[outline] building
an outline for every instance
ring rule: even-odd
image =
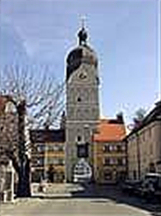
[[[14,152],[16,156],[18,153],[17,143],[18,141],[18,117],[16,109],[12,101],[12,98],[8,96],[1,95],[0,98],[0,164],[6,164],[9,162],[9,158],[6,153],[7,153],[6,150],[9,149],[14,149]]]
[[[45,179],[49,182],[64,182],[65,178],[65,149],[64,151],[65,145],[65,131],[62,129],[56,130],[52,130],[46,129],[44,130],[32,130],[30,133],[31,140],[32,144],[31,161],[32,170],[32,181],[35,182],[39,182],[42,180],[40,179]]]
[[[105,168],[102,161],[98,171],[96,169],[103,157],[105,161],[109,155],[110,162],[113,158],[119,162],[112,166],[110,165],[109,169],[112,174],[111,180],[114,181],[119,178],[123,177],[126,171],[125,152],[121,139],[125,136],[125,129],[122,115],[118,115],[118,119],[100,121],[99,86],[98,61],[96,54],[92,48],[87,43],[88,34],[83,26],[78,33],[78,39],[79,43],[77,47],[71,50],[67,56],[66,63],[66,109],[62,116],[61,129],[57,130],[41,130],[31,131],[31,137],[33,145],[32,156],[32,161],[33,181],[40,181],[40,178],[46,178],[46,174],[50,167],[55,172],[53,181],[57,181],[56,173],[63,173],[66,182],[90,181],[105,182],[103,175]],[[108,154],[103,149],[106,143],[115,148]],[[55,150],[57,144],[64,147],[60,155],[60,152]],[[58,166],[56,160],[60,161],[65,159],[65,162]],[[103,169],[101,176],[98,176],[100,172],[100,169]],[[113,171],[115,170],[117,176],[114,177]],[[99,130],[99,134],[95,133]],[[59,140],[57,140],[57,136],[59,136]],[[35,132],[37,135],[34,137]],[[103,136],[106,139],[102,139]]]
[[[130,134],[126,136],[125,141],[127,143],[128,151],[128,175],[130,179],[139,179],[143,177],[148,172],[157,172],[161,173],[161,101],[157,103],[156,102],[154,109],[146,115],[142,122],[136,127],[132,130]]]
[[[116,119],[104,119],[100,120],[100,122],[97,128],[97,132],[93,135],[94,149],[94,170],[95,182],[100,183],[114,183],[121,180],[125,179],[127,174],[127,152],[126,143],[122,141],[125,136],[125,126],[124,124],[122,115],[118,115]]]
[[[11,158],[12,158],[16,159],[18,154],[17,141],[18,143],[18,119],[17,112],[14,105],[12,101],[12,98],[7,95],[0,95],[0,200],[7,201],[13,201],[14,188],[14,184],[16,179],[16,173]],[[9,155],[12,151],[12,156],[11,154],[9,158]],[[3,195],[6,194],[6,196]]]
[[[79,176],[79,172],[82,173],[81,169],[85,171],[87,167],[91,169],[90,172],[93,176],[93,165],[94,161],[93,154],[93,147],[91,138],[96,128],[99,118],[99,102],[98,93],[99,84],[98,65],[98,61],[95,53],[93,49],[87,44],[87,40],[88,36],[86,31],[84,27],[78,32],[79,45],[71,51],[67,57],[66,78],[66,149],[65,153],[66,163],[66,178],[67,182],[75,181],[75,176]],[[80,167],[80,170],[77,168]],[[81,166],[78,165],[81,164]]]

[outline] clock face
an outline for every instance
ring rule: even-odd
[[[79,74],[79,78],[83,80],[87,78],[87,74],[84,72],[83,72]]]

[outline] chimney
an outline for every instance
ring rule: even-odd
[[[117,114],[117,120],[119,124],[124,124],[123,115],[123,113],[121,112]]]

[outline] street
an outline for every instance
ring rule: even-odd
[[[110,186],[105,186],[97,188],[90,187],[86,188],[85,192],[72,193],[72,197],[65,198],[63,197],[56,198],[55,196],[37,197],[27,198],[16,200],[14,204],[1,204],[1,208],[0,213],[1,216],[21,216],[26,215],[24,216],[41,215],[45,216],[52,215],[62,215],[66,216],[70,215],[77,216],[85,215],[88,216],[92,215],[96,216],[103,215],[112,215],[125,216],[129,215],[136,216],[142,216],[147,215],[156,216],[160,216],[161,214],[160,210],[158,210],[158,205],[144,203],[140,199],[122,194],[121,191],[114,187]]]
[[[28,215],[26,216],[35,215],[42,215],[46,216],[51,215],[61,215],[68,216],[73,215],[77,216],[84,215],[118,215],[122,216],[131,215],[135,215],[139,216],[150,215],[145,211],[132,207],[129,206],[125,204],[117,203],[113,201],[108,199],[96,198],[85,198],[81,199],[78,198],[74,199],[30,199],[14,204],[8,204],[4,205],[4,203],[1,207],[1,216],[19,216]]]

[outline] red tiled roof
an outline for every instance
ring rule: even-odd
[[[94,141],[99,142],[114,141],[118,141],[122,140],[125,136],[126,135],[125,126],[126,125],[115,122],[115,124],[113,121],[104,119],[102,120],[100,120],[100,122],[97,127],[97,133],[94,134],[93,139]]]

